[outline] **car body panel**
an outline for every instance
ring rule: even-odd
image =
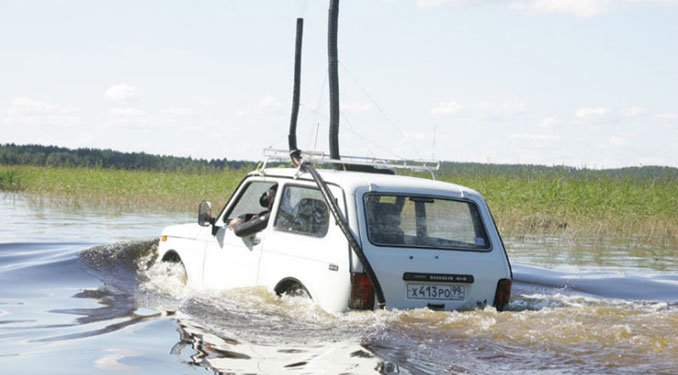
[[[485,202],[480,194],[468,188],[443,182],[412,177],[329,170],[320,170],[356,238],[361,242],[365,254],[377,276],[385,296],[387,308],[404,308],[435,307],[447,310],[474,308],[492,304],[499,279],[511,279],[511,270],[501,239]],[[281,209],[281,193],[288,188],[316,188],[315,184],[307,174],[288,168],[276,168],[248,175],[216,219],[217,231],[212,236],[212,228],[189,224],[167,227],[162,234],[168,238],[159,245],[160,259],[168,250],[176,251],[185,267],[190,285],[210,289],[224,289],[262,285],[272,291],[287,282],[293,281],[304,287],[314,301],[327,311],[347,311],[351,288],[351,272],[363,272],[363,267],[334,219],[330,216],[326,234],[320,237],[287,231],[276,226],[275,221]],[[477,207],[490,243],[489,250],[479,251],[384,246],[371,243],[367,235],[364,195],[376,193],[413,194],[471,202]],[[247,237],[237,237],[226,225],[230,212],[251,182],[277,183],[278,192],[272,208],[271,219],[263,231]],[[403,280],[405,273],[444,275],[471,275],[474,282],[427,282],[423,285],[463,285],[465,292],[464,300],[415,299],[407,297],[407,285],[418,285],[423,283]]]
[[[159,244],[159,260],[163,259],[166,253],[172,251],[178,254],[186,272],[187,276],[187,283],[192,287],[203,288],[203,271],[205,251],[205,242],[204,238],[209,234],[209,228],[200,226],[196,223],[189,223],[169,226],[164,229],[161,234],[163,239]]]

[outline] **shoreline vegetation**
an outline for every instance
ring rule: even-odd
[[[600,170],[522,165],[500,165],[444,162],[437,174],[437,179],[466,186],[478,191],[486,198],[502,234],[509,237],[536,235],[564,235],[600,238],[623,237],[639,243],[659,243],[669,246],[678,245],[678,169],[667,167],[646,167]],[[2,153],[7,147],[0,144],[0,191],[23,194],[34,205],[49,205],[75,209],[108,209],[123,212],[156,212],[193,213],[201,199],[211,200],[216,210],[220,210],[245,175],[254,168],[255,163],[238,161],[231,167],[226,159],[217,167],[204,160],[177,158],[191,161],[189,168],[168,168],[166,160],[163,168],[152,169],[153,161],[142,168],[107,168],[100,166],[37,166],[7,162]],[[144,154],[136,154],[148,160],[173,157],[160,157]],[[129,155],[104,149],[111,155]],[[134,164],[134,157],[127,158]]]

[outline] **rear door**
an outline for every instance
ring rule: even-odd
[[[485,225],[492,222],[483,220],[482,203],[465,198],[431,194],[414,194],[387,192],[361,192],[357,197],[363,247],[383,289],[387,306],[397,308],[435,307],[448,310],[492,304],[498,279],[507,277],[500,241],[493,241]]]

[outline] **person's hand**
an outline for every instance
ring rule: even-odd
[[[239,217],[235,217],[229,221],[228,227],[231,229],[233,229],[241,220],[241,218]]]

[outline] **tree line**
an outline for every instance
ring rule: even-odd
[[[678,168],[663,166],[640,166],[606,169],[592,169],[584,167],[535,165],[523,164],[491,164],[468,162],[441,162],[437,175],[445,175],[466,174],[488,176],[506,176],[527,179],[543,177],[565,177],[582,179],[593,178],[611,178],[615,179],[626,178],[641,180],[663,180],[673,182],[678,181]]]
[[[54,146],[3,144],[0,148],[0,165],[25,165],[38,166],[104,168],[134,170],[149,170],[183,172],[195,172],[227,169],[255,168],[256,162],[239,160],[217,159],[194,159],[190,157],[162,156],[148,154],[141,152],[121,152],[108,149],[93,149],[87,148],[71,149]],[[614,178],[661,179],[674,182],[678,180],[678,168],[662,166],[646,166],[599,170],[566,166],[523,165],[519,164],[493,164],[462,162],[441,162],[437,175],[474,174],[489,176],[511,176],[521,178],[531,178],[543,176],[565,176],[581,178],[594,178],[607,177]]]
[[[1,144],[0,149],[0,165],[28,165],[32,166],[106,168],[114,169],[194,172],[226,169],[253,168],[256,164],[250,161],[220,159],[196,159],[189,157],[181,157],[161,155],[153,155],[142,152],[121,152],[108,149],[94,149],[88,148],[70,149],[56,146]]]

